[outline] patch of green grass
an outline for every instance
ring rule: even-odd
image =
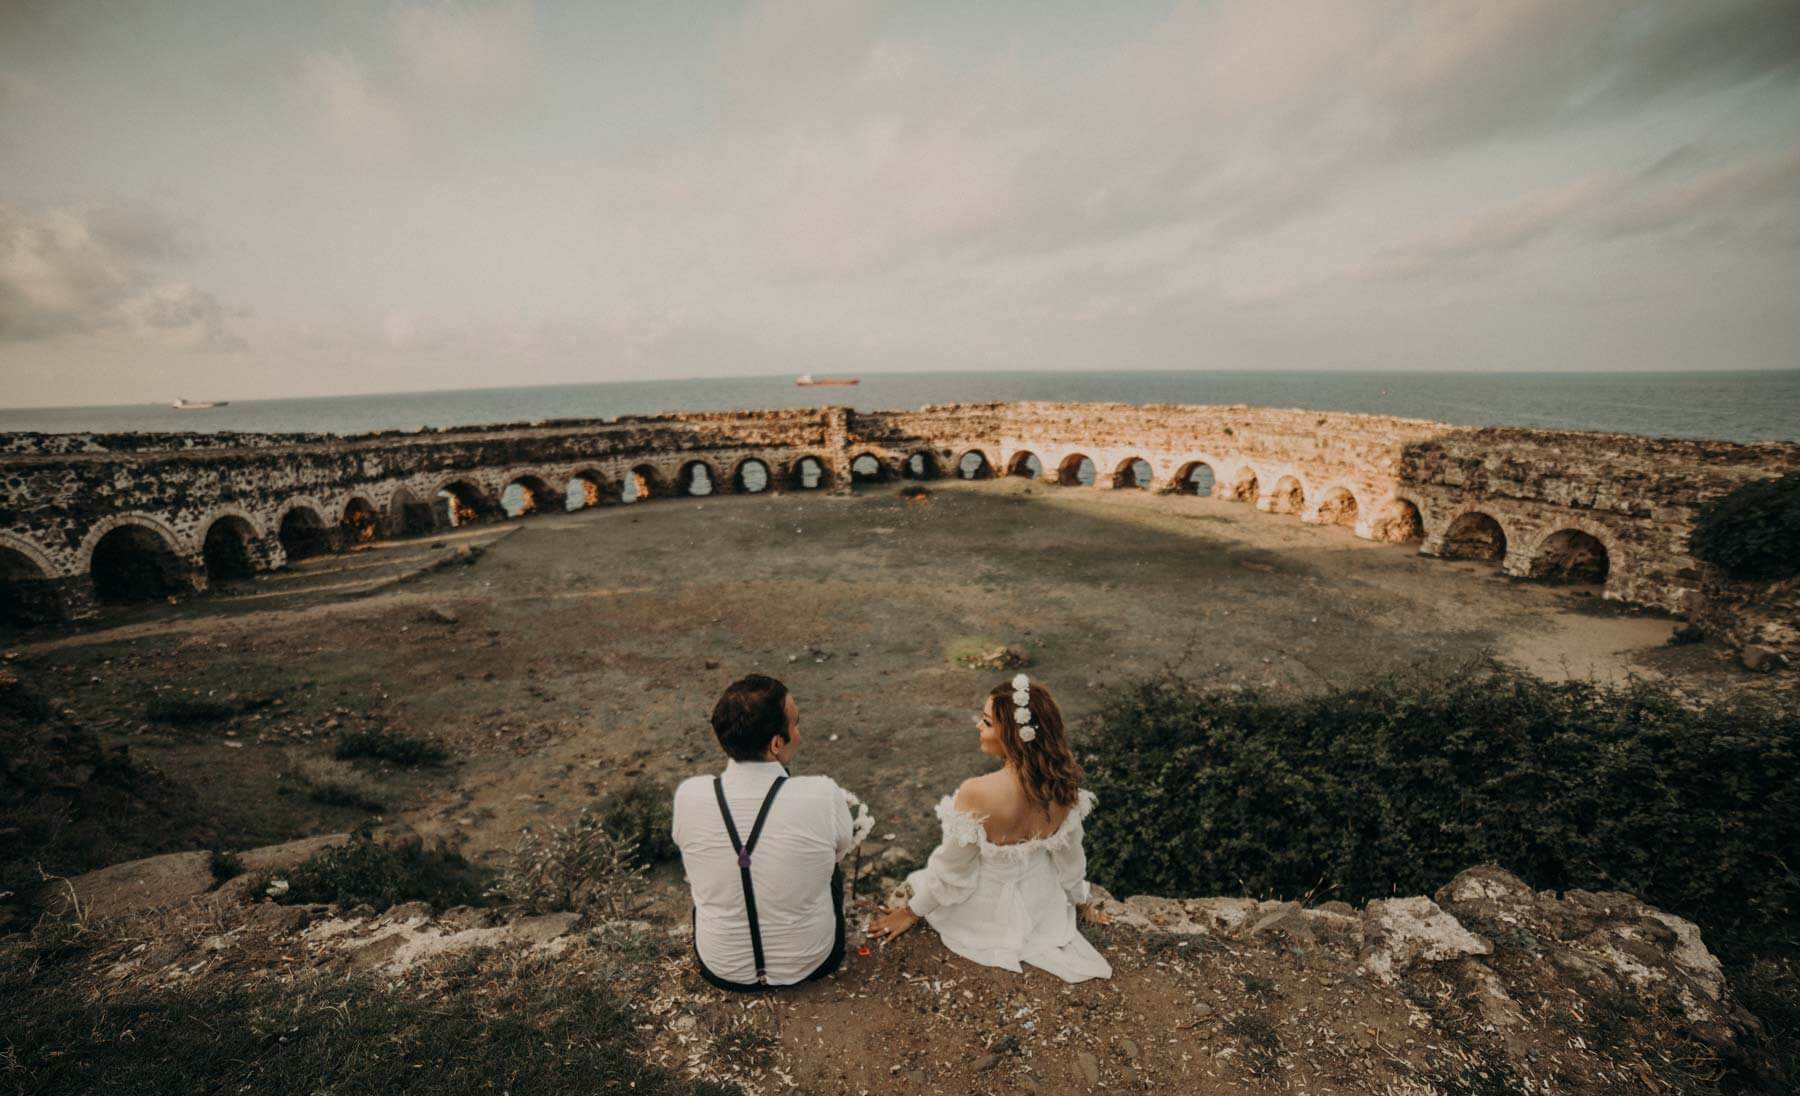
[[[357,981],[337,982],[318,975],[305,981],[226,989],[212,988],[93,1001],[58,991],[37,991],[0,1014],[7,1087],[44,1096],[95,1093],[245,1092],[428,1093],[628,1092],[648,1096],[723,1096],[737,1090],[713,1084],[688,1082],[633,1055],[633,1017],[615,998],[590,986],[539,988],[532,979],[504,985],[493,995],[446,996],[419,1002]]]
[[[261,693],[245,695],[230,692],[223,696],[178,692],[170,690],[154,695],[145,705],[145,719],[170,726],[187,727],[222,722],[241,714],[269,707],[276,700],[273,695]]]
[[[333,756],[340,760],[371,758],[408,766],[441,764],[452,756],[446,749],[432,742],[388,730],[368,730],[344,733],[337,737]]]
[[[481,871],[458,854],[436,852],[418,848],[389,848],[375,841],[367,822],[342,846],[324,849],[292,868],[262,874],[249,889],[252,894],[265,894],[272,879],[286,880],[289,889],[277,899],[284,903],[328,902],[346,906],[368,903],[378,911],[407,901],[425,901],[437,908],[484,904],[483,892],[486,879]]]

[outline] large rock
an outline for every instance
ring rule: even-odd
[[[42,885],[37,894],[38,903],[46,912],[102,919],[136,912],[173,906],[213,889],[217,881],[212,873],[212,853],[203,851],[167,854],[110,866],[64,880],[55,880]]]
[[[1470,932],[1453,916],[1447,913],[1429,898],[1415,896],[1371,901],[1364,909],[1361,926],[1362,950],[1359,958],[1362,970],[1391,985],[1407,967],[1416,962],[1441,962],[1490,954],[1493,949],[1489,942]]]

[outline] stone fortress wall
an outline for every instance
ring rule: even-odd
[[[80,619],[101,601],[205,589],[212,579],[282,567],[292,558],[369,540],[530,513],[688,494],[853,489],[857,484],[939,476],[1027,475],[1071,489],[1144,489],[1219,495],[1309,523],[1346,525],[1362,538],[1417,543],[1423,555],[1489,560],[1510,576],[1602,582],[1606,598],[1677,612],[1694,611],[1706,570],[1685,549],[1698,505],[1743,483],[1800,469],[1800,444],[1744,444],[1511,428],[1470,428],[1377,416],[1233,406],[1012,403],[930,406],[912,411],[857,412],[842,408],[693,413],[360,435],[134,434],[0,434],[0,613],[24,619]]]

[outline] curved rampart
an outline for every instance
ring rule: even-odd
[[[524,509],[542,511],[687,492],[699,467],[712,494],[756,490],[849,490],[859,483],[921,476],[1027,474],[1072,488],[1206,491],[1309,522],[1343,524],[1364,538],[1419,541],[1422,553],[1485,559],[1519,578],[1566,572],[1603,582],[1606,597],[1677,611],[1687,609],[1702,575],[1685,547],[1696,506],[1740,483],[1800,468],[1800,445],[1727,443],[1504,428],[1478,429],[1376,416],[1229,406],[1020,403],[934,406],[912,411],[854,412],[843,408],[701,413],[362,435],[0,435],[0,577],[11,591],[0,610],[79,617],[91,610],[96,551],[121,526],[137,551],[159,553],[175,587],[201,588],[226,557],[251,571],[281,567],[291,554],[506,515],[501,501],[513,484]]]

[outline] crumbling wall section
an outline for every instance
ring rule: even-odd
[[[1506,428],[1474,429],[1391,417],[1249,407],[1024,402],[934,405],[912,410],[857,412],[842,407],[693,413],[341,436],[248,434],[0,434],[0,551],[9,576],[64,583],[77,611],[97,539],[123,524],[137,525],[168,545],[199,587],[205,584],[203,544],[211,524],[231,515],[252,529],[258,565],[282,566],[281,522],[294,508],[308,508],[341,538],[357,527],[344,516],[374,510],[383,532],[420,531],[449,513],[438,494],[452,483],[475,500],[464,512],[492,516],[507,485],[521,480],[554,495],[579,476],[587,500],[611,502],[639,468],[666,494],[690,462],[705,461],[716,493],[730,493],[742,462],[753,459],[767,466],[771,490],[795,488],[802,459],[817,459],[832,490],[849,489],[851,460],[867,452],[899,479],[911,454],[930,453],[939,475],[956,475],[956,461],[974,452],[998,475],[1027,452],[1038,457],[1042,478],[1056,483],[1063,463],[1085,456],[1094,464],[1093,488],[1141,485],[1123,472],[1142,459],[1152,468],[1151,488],[1175,489],[1185,469],[1210,466],[1220,494],[1310,522],[1342,524],[1369,538],[1420,528],[1424,554],[1443,554],[1457,518],[1476,512],[1492,517],[1505,538],[1501,569],[1520,578],[1547,573],[1545,544],[1564,530],[1578,530],[1605,549],[1605,596],[1673,610],[1692,609],[1699,595],[1701,572],[1684,547],[1697,505],[1740,484],[1800,467],[1800,444],[1754,445]]]

